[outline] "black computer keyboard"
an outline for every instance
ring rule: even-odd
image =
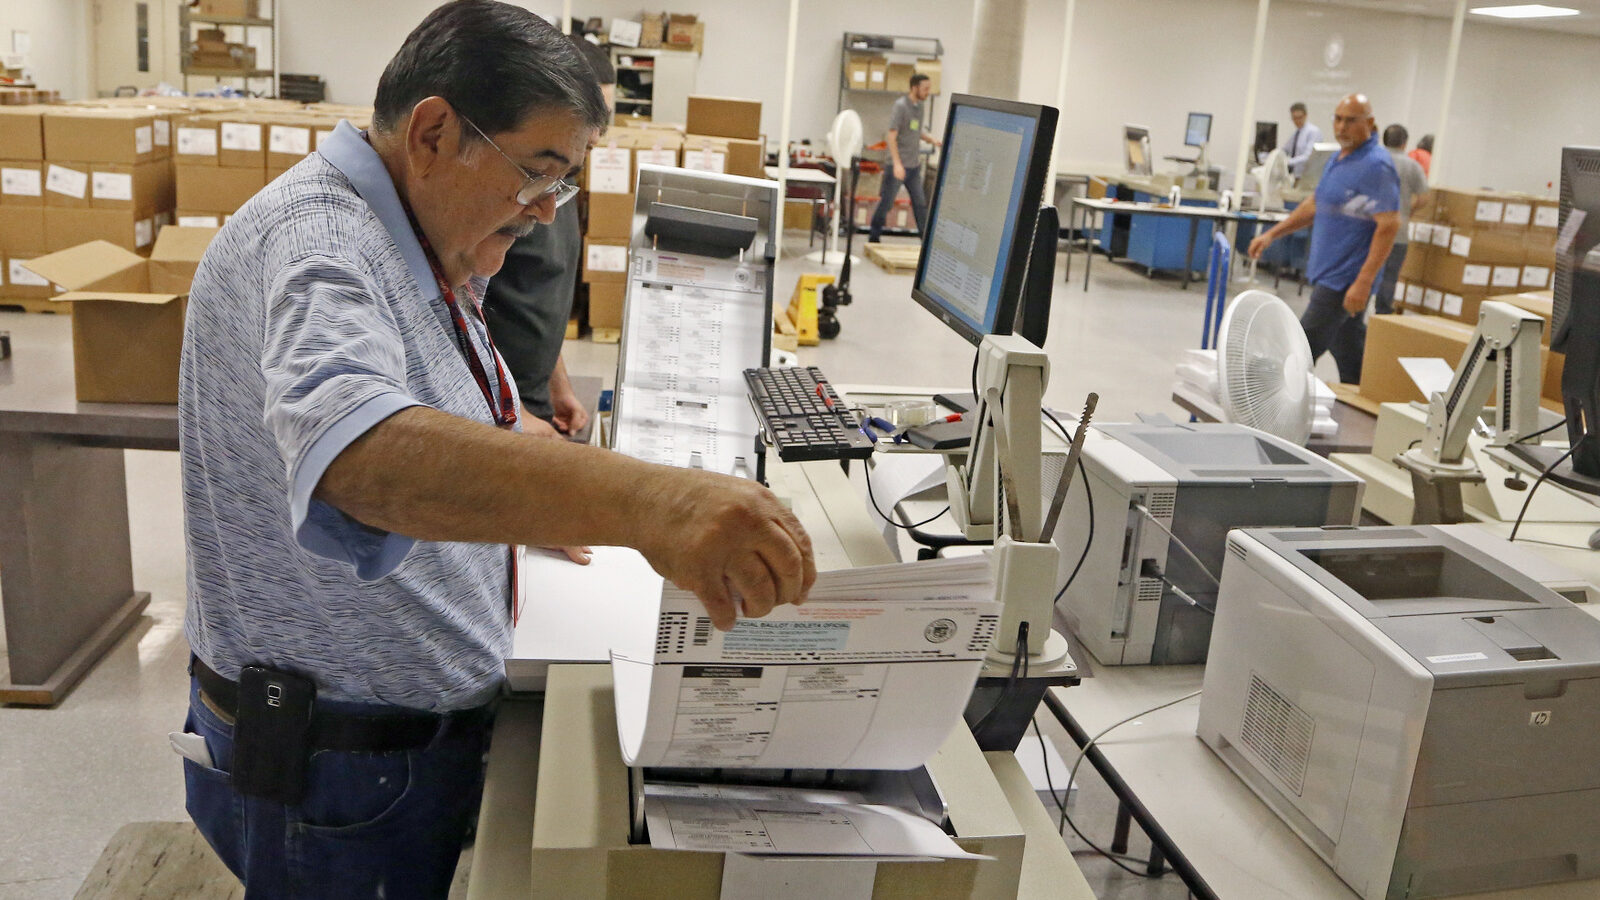
[[[866,458],[873,453],[873,442],[861,431],[858,419],[845,405],[817,367],[769,367],[744,370],[752,404],[781,458],[785,462],[835,459]]]

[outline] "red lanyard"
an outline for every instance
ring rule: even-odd
[[[438,259],[409,205],[401,201],[415,235],[424,253],[448,311],[456,334],[458,344],[498,426],[509,429],[517,423],[516,401],[511,389],[509,379],[487,327],[483,333],[495,365],[498,393],[490,386],[486,370],[479,358],[469,337],[467,324],[453,290],[444,276]],[[514,629],[518,623],[520,610],[518,602],[518,547],[510,545],[508,609]],[[468,296],[482,317],[482,305],[469,291]]]
[[[469,337],[468,326],[454,292],[443,274],[441,266],[429,241],[420,227],[408,204],[403,204],[409,221],[424,253],[448,311],[455,331],[458,344],[498,426],[509,428],[517,423],[516,401],[506,372],[491,336],[486,328],[484,334],[495,367],[498,392],[490,385],[486,370],[479,358]],[[469,293],[469,298],[481,315],[481,303]]]

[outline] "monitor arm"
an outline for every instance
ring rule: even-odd
[[[1542,318],[1509,304],[1486,300],[1480,307],[1478,325],[1446,391],[1431,395],[1425,432],[1421,444],[1396,457],[1395,462],[1411,472],[1416,506],[1412,524],[1463,521],[1460,494],[1460,484],[1484,480],[1475,463],[1464,458],[1468,439],[1492,392],[1499,390],[1495,412],[1496,427],[1489,446],[1504,447],[1538,430]]]
[[[977,392],[979,403],[972,422],[973,432],[967,464],[948,466],[946,475],[952,514],[968,539],[994,540],[996,598],[1004,604],[1000,629],[990,658],[1007,663],[1024,654],[1030,668],[1044,668],[1066,657],[1066,640],[1051,630],[1060,549],[1042,532],[1044,501],[1041,473],[1042,436],[1041,413],[1043,391],[1048,379],[1049,363],[1045,352],[1017,335],[989,335],[980,343]],[[1017,644],[1021,624],[1027,623],[1027,646]]]

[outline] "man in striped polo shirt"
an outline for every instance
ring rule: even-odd
[[[700,596],[717,627],[731,627],[739,605],[750,616],[802,599],[815,576],[809,541],[797,520],[767,490],[746,480],[646,464],[608,451],[518,434],[516,392],[483,324],[478,299],[515,238],[547,223],[574,192],[568,182],[607,121],[600,87],[567,39],[529,11],[491,0],[459,0],[436,9],[412,32],[380,78],[370,134],[343,123],[314,153],[247,203],[218,234],[200,265],[189,301],[180,386],[180,434],[189,567],[186,632],[195,656],[186,734],[173,736],[184,761],[188,809],[203,834],[255,897],[444,897],[477,802],[486,732],[511,643],[511,545],[631,545],[667,578]]]

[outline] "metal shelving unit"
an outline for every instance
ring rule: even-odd
[[[610,46],[612,63],[617,71],[616,119],[620,120],[634,116],[654,121],[683,123],[686,117],[687,98],[693,91],[700,54],[688,51],[665,48],[636,48]],[[622,63],[623,58],[635,60],[631,63]],[[637,61],[649,59],[648,65]]]
[[[879,142],[887,129],[892,103],[903,91],[855,87],[850,84],[849,66],[852,55],[876,55],[885,57],[892,62],[914,62],[918,59],[943,59],[942,41],[938,38],[844,32],[841,47],[837,110],[853,109],[860,115],[867,144]],[[922,106],[923,123],[932,123],[938,93],[932,93]],[[893,235],[916,235],[916,230],[888,228],[883,233]],[[888,158],[886,152],[881,159],[866,156],[862,157],[883,164]],[[857,233],[868,233],[869,227],[856,225]]]
[[[258,89],[252,92],[252,81],[270,80],[271,84],[266,93],[275,98],[279,92],[277,73],[278,43],[275,18],[266,17],[208,16],[193,12],[188,5],[179,5],[180,68],[183,78],[183,91],[190,94],[189,77],[241,78],[245,92],[261,93]],[[263,30],[268,31],[271,54],[268,66],[245,69],[195,66],[192,61],[191,46],[194,40],[193,29],[195,25],[237,28],[242,32],[241,42],[254,47],[250,39],[252,31]]]

